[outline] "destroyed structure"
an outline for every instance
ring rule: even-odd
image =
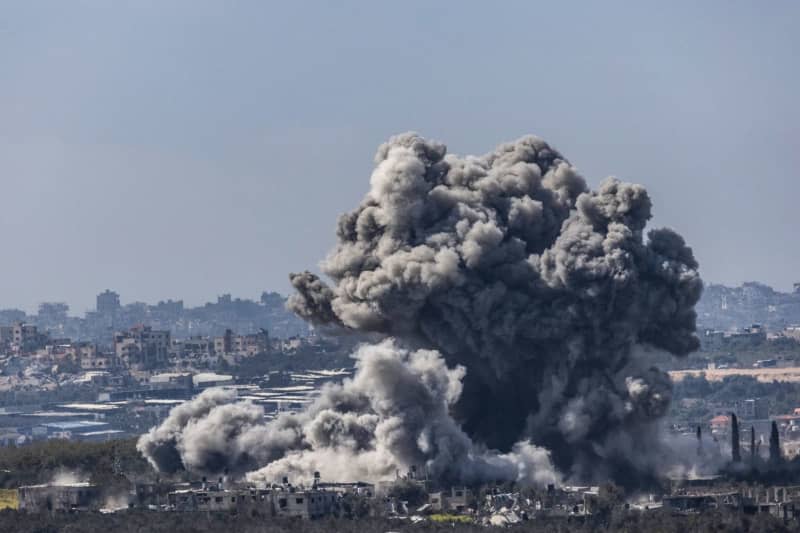
[[[44,484],[28,486],[23,486],[18,489],[18,500],[20,510],[31,512],[68,512],[94,510],[100,507],[100,497],[101,491],[99,487],[85,482],[77,482],[66,484]]]

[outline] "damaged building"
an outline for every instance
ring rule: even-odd
[[[98,486],[82,482],[81,483],[59,484],[45,484],[20,487],[18,491],[19,509],[30,512],[67,512],[97,509],[100,503],[100,490]]]
[[[307,519],[315,519],[333,514],[336,508],[339,495],[335,492],[313,487],[308,489],[293,486],[286,481],[282,484],[261,488],[251,486],[241,487],[227,487],[221,482],[210,485],[204,482],[200,488],[189,488],[172,491],[168,495],[169,509],[181,512],[204,511],[217,511],[239,513],[252,513],[264,516],[291,517]]]

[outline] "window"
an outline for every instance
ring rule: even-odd
[[[218,503],[222,503],[223,499],[223,497],[215,497],[215,502]]]
[[[281,508],[285,508],[287,505],[287,500],[286,498],[283,498],[279,499],[279,507]]]
[[[296,498],[296,503],[299,504],[303,504],[304,500],[303,498]]]

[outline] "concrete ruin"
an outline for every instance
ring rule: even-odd
[[[98,509],[100,502],[100,488],[89,483],[71,483],[69,484],[44,484],[19,487],[18,493],[19,501],[19,509],[28,512],[68,512]]]
[[[292,517],[307,519],[315,519],[333,514],[336,509],[339,493],[314,487],[308,489],[293,486],[286,481],[282,484],[259,488],[253,486],[235,487],[225,487],[222,483],[210,485],[204,483],[202,488],[189,488],[172,491],[168,495],[168,509],[180,512],[189,512],[193,511],[251,513],[259,514],[263,516]]]

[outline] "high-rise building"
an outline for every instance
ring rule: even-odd
[[[113,291],[106,289],[105,291],[97,295],[96,300],[96,307],[99,314],[111,314],[120,309],[120,299],[119,294]]]
[[[66,303],[60,302],[44,302],[39,305],[38,314],[39,319],[47,323],[57,323],[64,322],[67,318],[69,307]]]

